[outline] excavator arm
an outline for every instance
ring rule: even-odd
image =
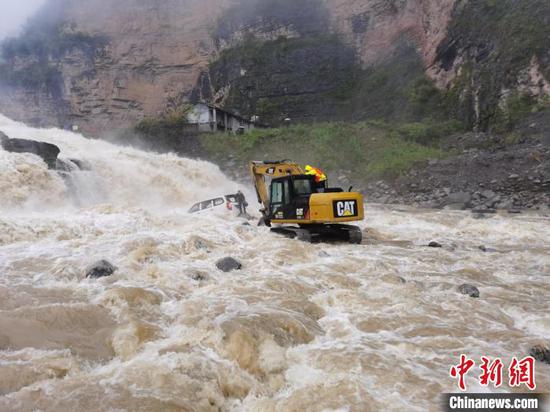
[[[270,203],[268,189],[265,177],[267,176],[274,178],[290,175],[301,175],[305,174],[305,170],[296,163],[286,160],[281,161],[251,161],[249,165],[250,171],[253,178],[254,184],[258,198],[258,202],[263,205],[265,213],[270,209]]]

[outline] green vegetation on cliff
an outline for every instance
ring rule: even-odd
[[[207,158],[223,165],[230,156],[243,165],[250,160],[283,159],[291,159],[304,164],[311,163],[323,168],[332,173],[344,170],[355,179],[362,181],[383,177],[394,177],[412,167],[416,163],[444,156],[443,152],[435,147],[415,143],[408,133],[408,128],[404,126],[397,128],[382,122],[361,122],[356,124],[338,123],[320,123],[312,125],[302,124],[274,129],[257,129],[247,134],[239,136],[222,134],[206,134],[200,136],[200,143]]]
[[[266,123],[277,125],[287,116],[298,122],[385,120],[401,122],[437,121],[453,119],[467,128],[508,132],[529,113],[547,108],[533,92],[528,71],[533,61],[538,64],[543,75],[550,80],[550,3],[546,0],[483,0],[456,3],[446,38],[437,49],[437,64],[445,70],[458,70],[459,75],[447,90],[439,90],[425,74],[425,67],[414,43],[402,37],[392,56],[372,66],[361,67],[356,50],[336,35],[324,32],[318,27],[326,27],[326,8],[319,0],[285,0],[248,1],[231,9],[220,20],[213,36],[218,43],[224,42],[224,48],[218,59],[212,62],[209,72],[213,95],[206,98],[223,95],[223,106],[247,116],[257,115]],[[306,15],[309,21],[307,26],[300,23]],[[287,32],[284,36],[274,39],[274,35]]]
[[[546,78],[550,80],[550,3],[546,0],[482,0],[468,2],[458,5],[453,15],[447,38],[438,48],[438,60],[444,69],[450,70],[460,57],[461,73],[446,96],[446,102],[453,116],[464,122],[470,127],[507,131],[514,127],[520,119],[531,112],[543,109],[530,90],[525,90],[526,73],[532,62],[537,62]]]
[[[224,50],[210,66],[210,78],[214,90],[228,89],[223,104],[232,111],[236,111],[248,117],[254,115],[260,116],[264,123],[278,124],[287,116],[299,121],[314,121],[333,120],[338,114],[333,111],[341,101],[338,95],[339,91],[347,88],[355,73],[355,55],[353,50],[344,44],[337,36],[328,34],[316,34],[304,37],[296,38],[281,37],[272,41],[261,41],[250,35],[238,46]]]

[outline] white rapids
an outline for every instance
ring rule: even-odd
[[[0,130],[11,137],[51,142],[61,149],[60,158],[75,158],[89,163],[93,170],[72,172],[73,190],[35,155],[0,152],[0,411],[298,411],[439,410],[441,393],[457,391],[456,381],[449,377],[449,369],[463,353],[473,358],[525,356],[531,346],[550,341],[550,218],[542,213],[511,216],[503,213],[476,220],[469,212],[420,210],[367,206],[363,245],[314,245],[286,239],[226,214],[189,215],[186,211],[193,202],[236,191],[238,187],[210,163],[124,148],[57,129],[33,129],[0,116]],[[85,279],[85,267],[99,259],[107,259],[119,268],[110,278]],[[550,392],[550,366],[536,363],[537,391]],[[231,255],[243,263],[243,270],[224,273],[215,268],[216,260]],[[457,293],[457,286],[468,282],[480,288],[479,300]],[[468,389],[474,392],[495,390],[478,386],[476,372],[467,376]],[[424,247],[432,240],[440,241],[442,249]],[[256,202],[248,188],[250,210]],[[504,385],[499,391],[515,391]]]

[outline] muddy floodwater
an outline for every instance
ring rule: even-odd
[[[83,160],[92,170],[75,170],[64,177],[50,169],[35,155],[6,153],[0,149],[0,411],[8,411],[409,411],[439,410],[441,393],[457,391],[457,383],[448,373],[463,353],[479,362],[481,356],[500,357],[506,366],[514,355],[523,358],[534,344],[547,344],[550,338],[550,218],[547,213],[497,214],[482,218],[462,211],[432,211],[366,205],[363,245],[309,244],[272,235],[267,228],[249,225],[225,212],[188,215],[187,208],[197,201],[239,189],[212,164],[114,146],[64,131],[31,129],[0,116],[0,130],[10,136],[52,142],[61,148],[61,157]],[[104,258],[119,268],[111,277],[85,279],[86,266]],[[538,392],[550,392],[550,365],[536,363],[536,383]],[[242,262],[242,270],[225,273],[216,268],[215,261],[229,255]],[[469,392],[497,391],[479,386],[477,370],[465,378]],[[457,287],[465,282],[477,286],[481,294],[477,299],[458,293]],[[247,195],[253,210],[257,205],[249,187]],[[438,241],[443,248],[425,247],[431,241]],[[509,388],[506,382],[498,391],[527,391]]]

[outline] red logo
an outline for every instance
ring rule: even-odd
[[[512,360],[508,368],[509,378],[508,382],[510,387],[518,387],[524,383],[530,390],[535,390],[536,386],[535,379],[535,360],[531,355],[519,360],[515,356]],[[502,361],[498,358],[493,360],[482,355],[479,367],[482,373],[479,376],[479,383],[483,386],[488,386],[491,382],[496,389],[503,384],[503,372],[504,366]],[[460,390],[466,391],[465,377],[468,373],[475,365],[475,361],[466,357],[463,353],[460,357],[460,362],[450,368],[450,376],[458,380],[458,386]]]
[[[491,381],[496,389],[502,384],[502,372],[503,366],[502,361],[498,358],[491,362],[489,358],[485,357],[481,357],[482,363],[480,367],[483,373],[479,376],[480,384],[484,386],[488,386]]]
[[[524,383],[530,390],[534,390],[536,388],[535,377],[535,360],[532,356],[528,356],[519,361],[515,357],[513,358],[509,368],[509,385],[513,387],[515,386],[519,386]]]
[[[474,366],[475,362],[471,359],[467,359],[463,353],[460,358],[460,362],[457,366],[452,366],[450,370],[450,375],[455,378],[458,377],[459,381],[458,385],[461,390],[465,392],[466,388],[464,378],[470,369]]]

